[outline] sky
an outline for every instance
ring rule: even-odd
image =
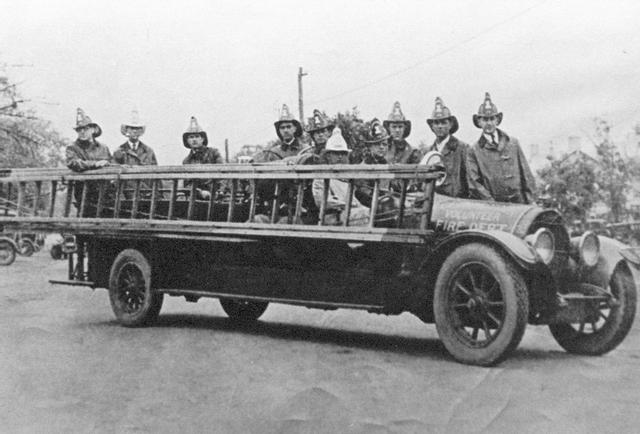
[[[305,118],[317,107],[330,115],[357,107],[363,119],[387,118],[395,101],[400,101],[404,114],[413,123],[410,144],[434,140],[426,122],[434,107],[435,96],[440,96],[460,122],[459,138],[470,143],[480,135],[471,120],[488,91],[504,116],[501,128],[527,146],[531,143],[565,145],[569,135],[582,136],[585,150],[595,137],[593,117],[603,117],[611,123],[614,136],[626,137],[640,120],[640,1],[547,0],[483,1],[452,0],[448,2],[418,1],[227,1],[30,1],[0,0],[2,23],[0,30],[0,72],[19,84],[19,91],[39,116],[50,121],[66,137],[73,140],[76,108],[81,107],[105,131],[99,139],[113,150],[126,139],[120,134],[120,125],[129,120],[132,108],[138,110],[147,130],[142,140],[153,147],[161,164],[180,164],[187,153],[180,140],[193,115],[207,132],[210,145],[223,151],[226,138],[232,154],[245,144],[263,144],[275,138],[274,125],[283,103],[298,117],[298,67],[304,68],[303,87]]]

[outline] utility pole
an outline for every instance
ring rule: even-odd
[[[225,163],[229,163],[229,150],[228,139],[225,138],[224,144],[225,150]]]
[[[299,67],[298,76],[298,97],[300,122],[304,127],[304,117],[303,100],[302,77],[309,74],[303,71],[303,67]]]

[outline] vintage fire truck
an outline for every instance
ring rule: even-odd
[[[307,165],[233,164],[200,166],[110,167],[78,174],[64,169],[25,169],[0,171],[0,197],[18,205],[14,216],[0,212],[0,225],[11,231],[42,231],[75,235],[75,245],[68,260],[68,277],[53,282],[107,289],[115,316],[122,325],[133,327],[153,324],[160,312],[164,296],[180,296],[193,303],[204,296],[218,298],[225,312],[236,321],[256,321],[272,302],[322,309],[357,309],[388,316],[410,311],[426,323],[435,323],[440,338],[455,361],[486,366],[498,364],[518,346],[527,325],[548,325],[556,341],[570,353],[601,355],[617,347],[631,329],[635,314],[640,258],[632,248],[590,232],[571,239],[559,212],[534,206],[448,198],[434,194],[434,184],[443,174],[429,165],[347,165],[341,166]],[[372,191],[367,220],[354,222],[353,197],[363,185]],[[343,208],[329,207],[328,194],[334,180],[347,185]],[[315,182],[322,192],[320,200],[309,200],[310,185]],[[195,186],[204,183],[211,189],[204,200]],[[56,216],[56,201],[62,201],[62,216]],[[388,194],[388,184],[394,183],[396,193]],[[64,199],[54,194],[63,189]]]

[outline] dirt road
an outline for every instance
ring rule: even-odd
[[[444,352],[433,325],[425,325],[410,315],[387,317],[345,310],[327,312],[272,304],[258,323],[244,327],[230,324],[215,299],[191,304],[180,298],[166,298],[158,326],[141,329],[125,329],[115,323],[106,291],[49,285],[49,278],[65,278],[66,261],[52,261],[45,249],[30,258],[19,257],[11,267],[0,267],[0,432],[76,433],[289,433],[562,432],[638,432],[640,428],[640,321],[618,349],[603,357],[579,357],[564,353],[544,327],[529,327],[516,354],[497,368],[468,367],[454,362]]]

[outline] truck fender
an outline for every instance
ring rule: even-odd
[[[640,282],[640,257],[633,251],[636,250],[614,239],[607,237],[599,236],[600,246],[600,253],[598,262],[593,268],[583,271],[581,281],[599,286],[603,288],[607,288],[611,277],[616,269],[620,264],[624,264],[626,269],[631,273],[635,283]],[[573,237],[571,240],[572,246],[577,249],[580,237]]]
[[[497,230],[482,231],[474,230],[464,230],[453,234],[447,237],[437,244],[429,257],[428,262],[432,262],[433,258],[439,258],[442,262],[458,245],[474,242],[481,242],[493,245],[513,259],[517,264],[526,269],[533,269],[538,261],[535,252],[531,246],[522,239],[508,232]]]

